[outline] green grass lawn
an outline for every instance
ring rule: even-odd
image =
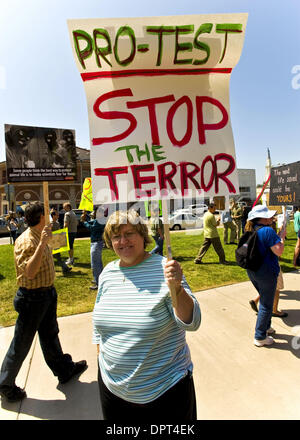
[[[232,245],[224,245],[227,262],[231,263],[227,266],[218,264],[218,257],[211,246],[204,258],[202,265],[195,265],[193,261],[203,241],[203,232],[191,230],[187,231],[171,232],[171,242],[173,258],[177,259],[182,266],[187,280],[193,292],[249,280],[246,271],[236,265],[234,252],[236,247]],[[66,277],[62,276],[61,268],[56,265],[56,279],[55,284],[58,294],[58,317],[87,312],[93,310],[96,292],[89,289],[92,278],[90,266],[90,239],[80,240],[76,239],[74,247],[75,265],[71,272]],[[0,326],[14,325],[17,315],[13,307],[13,299],[17,289],[15,274],[12,245],[0,245]],[[287,272],[293,270],[292,260],[296,241],[296,235],[293,229],[293,222],[288,225],[288,233],[284,253],[280,261],[282,271]],[[112,250],[103,249],[103,265],[116,258]],[[219,227],[219,232],[222,242],[223,229]],[[68,258],[66,252],[62,257]]]

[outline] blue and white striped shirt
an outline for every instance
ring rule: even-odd
[[[184,277],[183,286],[193,299],[194,303],[193,318],[190,324],[183,323],[174,313],[168,287],[163,274],[163,268],[167,260],[159,255],[154,254],[136,266],[126,267],[119,267],[119,260],[109,263],[102,272],[99,279],[99,288],[93,314],[93,323],[94,327],[93,342],[100,345],[99,364],[103,380],[108,389],[114,394],[123,399],[131,402],[144,404],[157,398],[183,378],[192,367],[190,352],[186,342],[185,335],[186,330],[194,331],[198,329],[201,319],[200,307],[196,299],[192,294]]]

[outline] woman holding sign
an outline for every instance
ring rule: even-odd
[[[201,319],[199,304],[192,294],[183,274],[179,263],[173,260],[169,261],[157,254],[151,254],[146,251],[146,246],[151,242],[146,225],[135,211],[117,211],[110,216],[104,231],[104,237],[107,247],[112,248],[120,259],[106,265],[99,278],[99,288],[93,314],[94,333],[93,340],[98,346],[99,374],[98,378],[101,402],[105,421],[114,419],[148,421],[159,420],[196,420],[196,401],[192,373],[193,367],[185,336],[185,330],[194,331],[198,329]],[[177,294],[177,306],[173,308],[169,292],[171,287],[175,289]]]

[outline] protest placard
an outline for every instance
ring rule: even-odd
[[[289,205],[300,205],[300,162],[295,162],[293,163],[271,168],[270,189],[269,201],[269,205],[280,205],[284,206]]]
[[[26,126],[5,124],[6,163],[7,173],[7,181],[12,182],[57,181],[73,181],[76,177],[76,153],[75,130],[52,128]]]
[[[80,204],[79,209],[90,211],[93,211],[93,203],[92,184],[90,176],[89,178],[85,178],[83,185]]]
[[[49,246],[52,250],[52,253],[55,254],[57,253],[69,251],[70,247],[69,248],[68,232],[68,228],[65,228],[54,231],[52,231],[52,236],[49,242]]]
[[[238,192],[238,182],[233,134],[230,120],[229,83],[232,70],[239,60],[242,50],[248,14],[213,14],[182,16],[108,19],[81,19],[67,20],[74,57],[82,79],[86,93],[90,131],[93,204],[123,202],[142,201],[150,198],[160,200],[234,194]]]

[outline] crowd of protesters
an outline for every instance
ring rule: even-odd
[[[193,367],[185,337],[186,331],[194,331],[199,328],[201,320],[200,308],[185,279],[180,264],[173,260],[169,261],[163,256],[164,232],[158,211],[153,210],[148,229],[145,221],[134,211],[116,211],[104,222],[98,222],[97,209],[89,217],[85,211],[80,219],[91,234],[91,265],[93,273],[93,285],[89,289],[98,291],[93,316],[94,334],[93,338],[98,347],[98,378],[101,403],[105,419],[112,420],[117,408],[126,421],[138,414],[139,420],[146,421],[161,414],[161,407],[169,408],[171,414],[184,420],[196,420],[196,399],[192,377]],[[51,222],[46,222],[43,204],[37,202],[27,206],[24,213],[8,212],[7,225],[13,240],[18,289],[14,302],[18,316],[12,341],[1,367],[0,376],[0,395],[11,402],[21,400],[26,397],[26,392],[16,385],[15,380],[32,343],[34,335],[38,331],[45,361],[62,385],[88,368],[86,361],[73,362],[72,357],[62,351],[58,337],[58,326],[56,318],[57,295],[54,287],[55,269],[49,242],[53,231],[60,229],[58,210],[50,210]],[[244,231],[257,231],[259,251],[263,257],[263,263],[257,271],[247,269],[248,276],[257,292],[257,298],[249,303],[257,314],[254,341],[255,346],[260,347],[274,343],[271,321],[272,316],[286,317],[288,313],[278,310],[279,291],[284,287],[278,258],[283,254],[286,235],[285,223],[277,232],[275,212],[265,206],[241,207],[233,200],[230,207],[217,217],[215,203],[210,203],[203,219],[204,241],[194,262],[198,264],[206,264],[202,260],[212,243],[220,264],[228,264],[217,227],[222,224],[224,228],[224,245],[237,244]],[[69,240],[73,244],[76,237],[77,219],[69,203],[64,203],[64,227],[68,228]],[[297,237],[293,263],[296,268],[300,257],[300,208],[294,216],[294,226]],[[71,245],[68,261],[63,261],[59,253],[56,258],[64,274],[69,273],[74,262],[74,251]],[[114,251],[119,258],[103,268],[102,253],[104,240],[106,246]],[[153,306],[159,311],[160,321],[153,320]],[[154,239],[156,245],[150,253],[145,249]],[[168,294],[173,288],[176,300]],[[186,396],[185,405],[181,405],[182,395]],[[162,366],[158,353],[165,358]],[[178,363],[174,365],[175,353]],[[155,373],[159,366],[160,374]]]

